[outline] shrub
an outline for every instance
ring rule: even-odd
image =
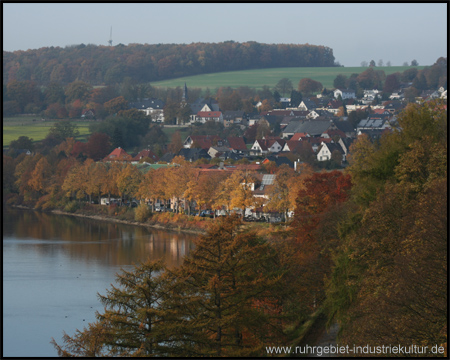
[[[151,213],[150,210],[146,204],[142,203],[135,209],[135,220],[139,222],[144,222],[147,220]]]
[[[64,207],[64,211],[72,213],[74,213],[79,207],[78,201],[74,200],[72,200]]]

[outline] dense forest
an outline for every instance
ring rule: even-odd
[[[164,44],[149,45],[137,44],[109,46],[101,46],[80,44],[66,47],[48,47],[25,51],[3,52],[3,84],[13,81],[31,80],[41,85],[56,82],[66,84],[79,80],[94,85],[122,83],[126,76],[140,83],[207,73],[250,69],[284,67],[325,67],[336,66],[332,48],[305,44],[265,44],[254,42],[237,43],[232,40],[220,43]]]

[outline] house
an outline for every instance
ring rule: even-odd
[[[333,91],[334,95],[334,96],[337,100],[341,95],[342,100],[347,99],[355,99],[356,97],[356,95],[355,90],[349,89],[336,89]]]
[[[131,161],[132,157],[124,150],[120,147],[119,147],[115,149],[112,152],[104,158],[103,161]]]
[[[231,150],[229,147],[223,146],[213,146],[209,148],[207,152],[210,156],[212,158],[218,157],[218,154],[225,154],[226,159],[227,158],[230,157],[226,154],[231,152]]]
[[[370,104],[377,98],[381,98],[381,91],[380,91],[376,89],[371,89],[373,90],[364,90],[364,95],[361,101],[364,104]]]
[[[82,112],[81,118],[86,119],[95,119],[95,110],[93,109],[84,109]]]
[[[159,161],[159,157],[150,150],[146,149],[148,150],[143,150],[139,152],[136,156],[131,159],[132,163],[135,163],[140,161],[141,159],[146,158],[150,158],[153,162],[157,162]]]
[[[375,130],[373,129],[383,130],[391,127],[388,121],[389,120],[381,119],[363,119],[358,123],[357,128],[357,132],[358,134],[360,130],[368,129],[366,130]]]
[[[179,151],[177,155],[180,156],[184,157],[186,161],[192,162],[198,160],[202,158],[209,160],[211,159],[211,157],[205,149],[193,148],[184,148]]]
[[[342,157],[342,161],[345,161],[346,157],[346,154],[344,150],[339,143],[323,143],[320,149],[317,154],[317,160],[320,161],[326,161],[331,159],[331,156],[334,151],[338,151],[341,153]]]
[[[358,136],[362,135],[366,135],[372,142],[375,141],[379,140],[383,135],[390,132],[391,130],[390,128],[386,128],[384,129],[360,129],[357,134]]]
[[[224,127],[228,127],[232,124],[244,124],[246,122],[245,119],[244,115],[245,115],[244,111],[225,111],[223,114],[223,121]]]
[[[350,137],[353,138],[356,136],[356,132],[351,122],[347,120],[336,120],[332,122],[336,128],[344,133],[345,133],[346,137]]]
[[[129,106],[130,109],[137,109],[144,112],[147,116],[151,116],[153,122],[164,123],[164,108],[165,104],[162,100],[154,98],[145,98],[139,101],[130,103]]]
[[[285,156],[271,155],[269,156],[267,156],[262,162],[262,164],[265,164],[271,161],[275,163],[277,167],[278,167],[284,164],[290,166],[288,167],[294,168],[294,163]]]
[[[242,137],[229,137],[225,140],[227,140],[229,148],[236,153],[242,153],[247,151],[247,147]]]
[[[201,148],[206,150],[206,151],[212,146],[223,146],[224,144],[224,140],[220,137],[216,135],[192,135],[187,137],[183,144],[184,148],[191,148],[192,146]]]
[[[276,153],[281,152],[285,143],[285,140],[278,138],[272,138],[270,139],[257,139],[252,146],[251,149],[254,154],[265,154],[269,152],[272,153]]]
[[[301,101],[298,107],[299,110],[307,111],[308,110],[313,110],[317,108],[317,104],[313,101],[309,99],[305,99]]]
[[[195,115],[194,120],[194,122],[206,123],[208,121],[212,121],[216,122],[223,123],[223,116],[222,112],[218,111],[200,111]],[[191,123],[193,118],[191,116]]]
[[[193,103],[190,106],[192,114],[196,114],[200,111],[220,111],[219,106],[217,101],[210,98],[210,99],[206,100],[202,98],[198,99]]]
[[[305,138],[309,137],[310,136],[306,133],[302,133],[304,132],[300,133],[296,133],[290,138],[291,142],[293,140],[300,141]]]
[[[308,138],[306,141],[310,144],[312,149],[314,153],[317,153],[321,145],[325,143],[330,144],[330,143],[334,143],[333,139],[329,138],[315,137],[317,138]]]
[[[291,140],[287,140],[284,146],[283,147],[282,152],[286,152],[295,153],[299,152],[305,145],[303,144],[307,143],[310,146],[308,142],[306,141]]]

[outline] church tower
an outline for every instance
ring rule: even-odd
[[[186,84],[186,82],[184,85],[182,97],[182,102],[187,102],[187,96],[188,90]]]

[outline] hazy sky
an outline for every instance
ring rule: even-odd
[[[9,51],[35,49],[43,47],[82,44],[108,45],[111,26],[113,45],[134,43],[149,44],[166,43],[221,42],[232,39],[237,42],[254,41],[265,43],[283,43],[323,45],[332,48],[336,60],[345,66],[360,66],[361,61],[380,60],[397,65],[416,59],[420,65],[431,65],[441,56],[447,57],[447,3],[342,3],[228,3],[181,3],[177,4],[165,3],[103,3],[99,4],[81,3],[3,3],[3,50]]]

